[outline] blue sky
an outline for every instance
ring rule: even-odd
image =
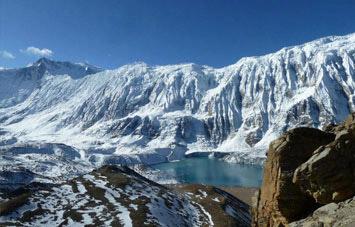
[[[0,67],[17,67],[26,65],[44,55],[53,59],[80,62],[87,62],[108,68],[114,68],[131,62],[140,61],[155,65],[191,62],[219,67],[231,64],[245,56],[261,55],[275,51],[285,46],[295,45],[328,35],[342,35],[355,32],[355,0],[299,0],[295,1],[275,0],[159,0],[0,0]]]

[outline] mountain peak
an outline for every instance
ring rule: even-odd
[[[54,61],[50,59],[45,57],[43,57],[39,58],[36,62],[37,63],[43,63],[47,62],[51,62]]]
[[[44,57],[40,58],[31,65],[33,66],[37,66],[46,65],[54,63],[54,61],[48,58]]]
[[[32,67],[39,67],[44,69],[44,71],[52,75],[62,75],[66,74],[70,76],[75,79],[80,78],[87,75],[96,73],[102,71],[103,71],[103,69],[99,67],[87,64],[88,63],[74,63],[67,61],[57,61],[44,57],[42,57],[32,64]]]

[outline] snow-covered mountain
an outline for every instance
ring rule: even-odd
[[[50,144],[64,144],[73,148],[80,158],[92,163],[118,163],[123,161],[156,162],[182,158],[183,154],[200,151],[211,151],[234,152],[252,157],[262,157],[270,141],[286,130],[298,126],[311,126],[320,128],[324,125],[339,122],[355,109],[355,33],[345,36],[324,38],[298,46],[284,48],[277,52],[263,56],[244,58],[232,65],[218,69],[194,64],[152,66],[142,63],[126,65],[114,70],[104,70],[86,65],[42,59],[27,68],[0,71],[0,133],[3,155],[16,153],[20,156],[26,153],[21,147],[26,146],[36,147],[35,152],[47,151],[61,153],[63,149]]]
[[[97,67],[81,63],[60,62],[52,61],[46,58],[41,58],[36,62],[28,67],[17,69],[0,69],[0,108],[12,106],[21,102],[25,100],[35,89],[40,88],[42,80],[46,75],[60,75],[67,74],[76,79],[80,78],[84,76],[102,71],[103,70]]]

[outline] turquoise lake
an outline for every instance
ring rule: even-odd
[[[262,167],[258,165],[253,165],[229,163],[216,159],[210,159],[206,157],[192,157],[176,162],[171,162],[152,165],[152,167],[174,177],[178,182],[185,183],[193,183],[217,186],[231,186],[254,187],[260,187],[262,180]]]

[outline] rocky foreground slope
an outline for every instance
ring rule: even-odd
[[[260,226],[309,226],[355,226],[355,123],[355,112],[339,125],[331,125],[325,128],[325,131],[309,128],[298,128],[288,131],[279,138],[271,143],[268,151],[264,169],[264,177],[262,186],[254,204],[253,213],[253,226]]]
[[[15,189],[7,186],[11,185],[0,185],[0,226],[131,226],[222,226],[249,226],[251,221],[248,205],[226,192],[217,188],[200,185],[191,185],[184,189],[175,190],[158,184],[147,179],[127,167],[111,166],[104,166],[99,169],[66,182],[54,184],[44,183],[32,183]]]

